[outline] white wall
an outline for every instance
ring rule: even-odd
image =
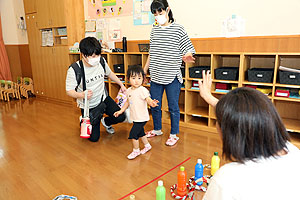
[[[238,15],[244,18],[246,22],[246,28],[244,36],[278,35],[293,35],[300,34],[300,28],[298,20],[300,19],[300,0],[218,0],[168,0],[176,21],[184,26],[191,38],[220,37],[224,37],[221,34],[221,25],[223,20],[234,14]],[[119,18],[121,19],[121,27],[123,34],[130,40],[145,40],[149,39],[149,35],[151,30],[151,26],[133,26],[133,16]],[[85,8],[85,15],[87,19],[87,11]]]
[[[19,16],[23,16],[25,19],[23,0],[0,0],[0,10],[1,16],[2,28],[4,43],[7,45],[11,45],[28,44],[27,31],[22,30],[18,29],[19,20],[18,22]]]

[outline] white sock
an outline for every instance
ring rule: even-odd
[[[134,152],[139,152],[140,151],[139,147],[138,149],[133,149]]]
[[[178,138],[176,134],[170,134],[170,137],[178,139],[176,138]]]
[[[148,144],[145,144],[145,147],[151,147],[150,143],[146,143]]]
[[[154,133],[157,135],[161,135],[162,133],[162,131],[160,130],[153,130],[153,134]]]

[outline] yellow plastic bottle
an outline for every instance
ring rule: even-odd
[[[211,175],[213,176],[218,169],[219,169],[220,165],[220,159],[218,155],[218,152],[214,152],[214,154],[211,160]]]

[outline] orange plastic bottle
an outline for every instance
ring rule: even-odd
[[[177,194],[181,197],[185,196],[187,193],[186,180],[187,182],[187,174],[184,167],[182,166],[181,165],[180,169],[177,174],[178,183],[177,186]]]

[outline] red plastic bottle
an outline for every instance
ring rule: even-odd
[[[180,171],[178,171],[177,176],[178,181],[177,188],[177,194],[181,197],[185,196],[186,194],[187,196],[187,189],[186,184],[187,178],[187,174],[184,167],[182,165],[180,168]]]

